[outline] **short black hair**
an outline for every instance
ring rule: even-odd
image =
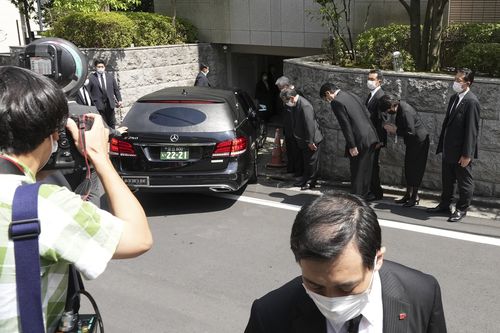
[[[97,66],[99,64],[104,64],[102,65],[106,66],[106,62],[105,60],[101,58],[98,58],[94,60],[94,66]]]
[[[334,91],[338,90],[337,86],[335,84],[328,82],[321,86],[319,94],[320,96],[320,98],[324,98],[326,95],[326,93],[327,91],[331,93],[336,92]]]
[[[459,73],[463,74],[463,77],[464,81],[468,82],[470,87],[474,81],[475,72],[472,70],[468,68],[457,68],[456,72],[457,74]]]
[[[199,67],[200,71],[204,69],[209,68],[209,66],[203,63],[201,63]]]
[[[7,153],[20,154],[29,153],[39,146],[49,135],[63,128],[68,116],[68,109],[66,97],[55,82],[41,75],[20,67],[4,66],[0,68],[0,150]]]
[[[280,98],[283,99],[287,99],[287,100],[298,95],[297,91],[295,89],[289,88],[284,88],[280,93]]]
[[[381,97],[380,98],[377,103],[379,112],[385,112],[392,107],[396,105],[399,105],[400,101],[398,97],[392,94],[387,94],[387,93]]]
[[[377,74],[377,79],[381,81],[382,82],[384,78],[383,79],[383,74],[381,70],[379,69],[371,69],[369,72],[369,74]]]
[[[297,262],[303,259],[326,260],[335,260],[353,239],[361,254],[364,266],[369,269],[373,268],[375,255],[381,247],[381,232],[376,213],[361,197],[341,191],[335,191],[323,195],[312,202],[303,206],[297,215],[293,225],[290,239],[291,247]]]

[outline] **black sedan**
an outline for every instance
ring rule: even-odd
[[[178,191],[197,191],[234,192],[242,190],[248,182],[257,182],[257,154],[260,124],[255,104],[246,92],[237,89],[225,90],[197,87],[173,87],[160,90],[139,99],[127,114],[122,125],[128,127],[128,134],[120,138],[112,138],[110,146],[111,158],[115,167],[129,187],[143,190]]]

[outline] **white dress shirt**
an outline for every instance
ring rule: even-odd
[[[383,329],[383,314],[382,291],[380,276],[377,270],[374,277],[372,288],[368,298],[369,300],[367,304],[364,308],[361,313],[363,316],[359,326],[358,333],[382,333]],[[336,332],[334,328],[326,318],[327,332],[328,333],[347,333],[348,323],[345,323],[339,332]]]
[[[368,102],[369,103],[374,96],[377,92],[377,91],[381,89],[381,86],[379,86],[374,89],[375,90],[370,91],[370,95],[371,94],[369,99]]]

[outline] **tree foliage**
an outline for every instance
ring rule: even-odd
[[[58,11],[64,12],[73,11],[88,13],[90,12],[105,11],[109,11],[110,9],[117,10],[126,10],[133,6],[138,6],[141,2],[141,0],[50,0],[50,7]]]
[[[421,26],[421,9],[420,0],[398,0],[405,7],[410,19],[410,52],[415,60],[416,64],[418,70],[425,70],[438,71],[440,68],[440,56],[443,34],[444,30],[443,25],[444,13],[449,0],[428,0],[427,3],[423,26]]]

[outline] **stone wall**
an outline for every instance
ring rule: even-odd
[[[199,63],[207,63],[210,67],[209,81],[216,87],[227,87],[227,72],[225,68],[226,56],[220,45],[200,43],[201,44],[189,44],[112,49],[81,49],[89,58],[89,70],[93,71],[93,58],[103,58],[107,63],[106,70],[114,73],[121,91],[124,104],[121,114],[117,114],[118,118],[123,117],[137,99],[142,96],[166,87],[183,86],[192,86],[199,69]],[[23,51],[23,47],[11,47],[11,60],[13,64],[17,64],[18,54]]]
[[[319,99],[319,87],[329,80],[344,90],[348,90],[365,99],[368,93],[366,82],[368,70],[360,69],[346,69],[317,62],[318,57],[307,57],[305,58],[284,60],[284,73],[304,92],[305,96],[313,105],[325,137],[325,141],[320,164],[321,176],[326,179],[349,180],[349,161],[344,156],[345,141],[337,121],[328,104]],[[383,90],[399,95],[418,111],[430,135],[431,144],[427,166],[422,186],[430,189],[441,190],[441,155],[435,154],[437,144],[448,101],[453,92],[450,88],[454,76],[437,74],[394,72],[386,71],[384,74],[385,82]],[[485,196],[500,196],[500,101],[498,97],[500,89],[500,79],[476,78],[471,90],[477,95],[481,105],[481,116],[479,138],[479,159],[473,162],[475,185],[475,194]],[[396,141],[389,137],[388,147],[382,150],[380,158],[382,183],[388,185],[404,185],[403,165],[404,161],[404,145],[402,139]]]

